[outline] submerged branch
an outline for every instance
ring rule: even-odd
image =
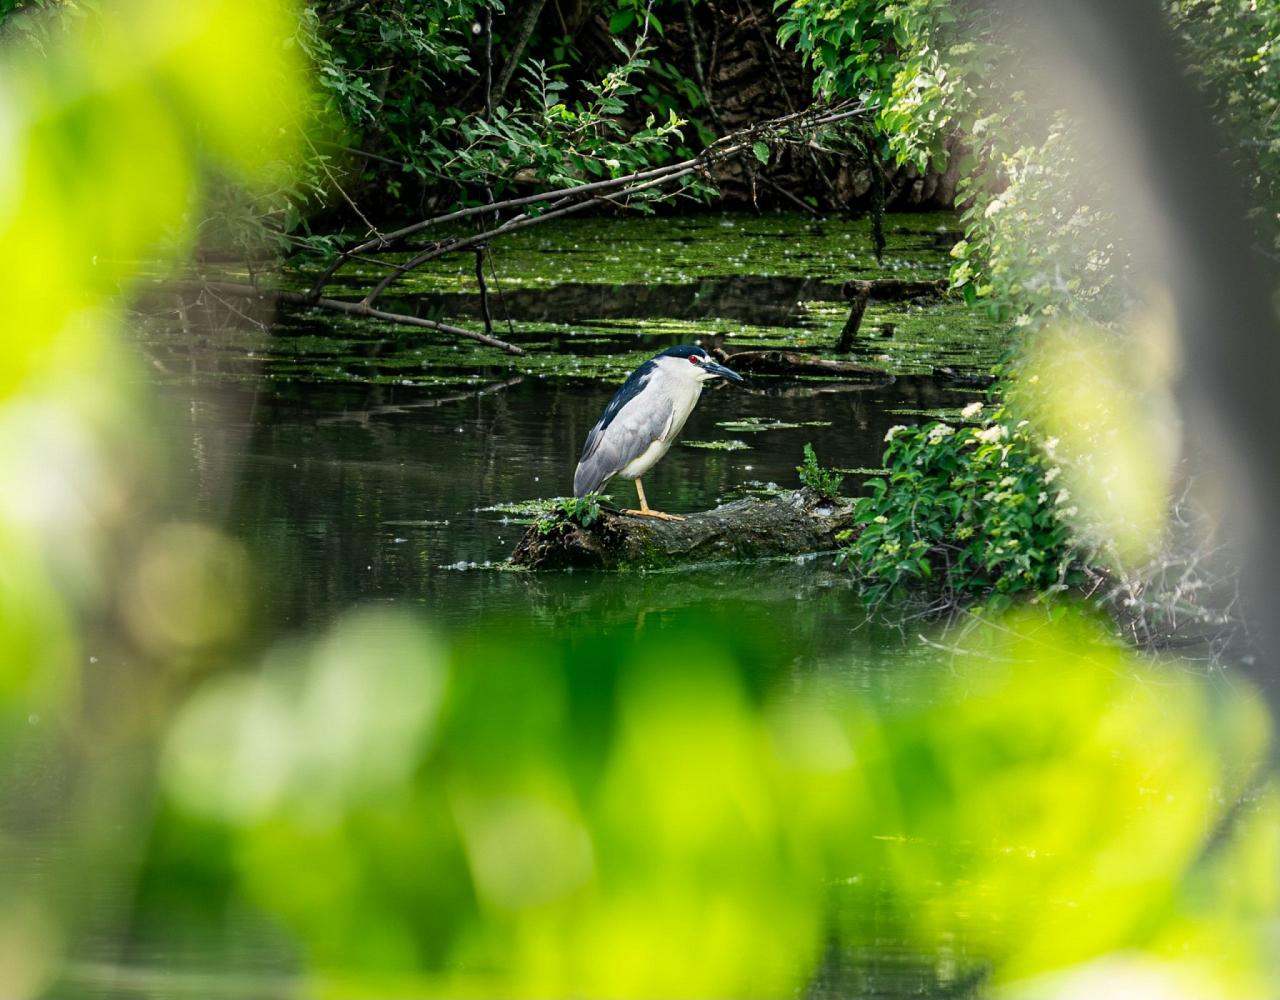
[[[776,349],[743,351],[729,354],[720,348],[711,352],[719,359],[741,373],[754,374],[840,376],[866,377],[878,382],[893,382],[893,376],[882,369],[850,361],[823,358],[814,355]]]
[[[420,317],[377,309],[364,303],[321,297],[313,299],[310,295],[283,290],[264,288],[246,283],[218,281],[184,281],[174,283],[174,287],[210,293],[219,296],[228,296],[286,303],[368,317],[386,322],[423,328],[475,341],[515,355],[527,355],[524,349],[492,336]]]
[[[927,298],[944,295],[950,283],[945,279],[917,281],[891,278],[865,280],[856,279],[846,282],[843,288],[844,295],[850,302],[850,313],[843,327],[835,348],[838,353],[847,353],[852,349],[855,338],[859,330],[869,301],[900,300],[914,298]]]

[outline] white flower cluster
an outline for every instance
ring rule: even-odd
[[[983,401],[974,401],[964,407],[961,411],[961,417],[966,420],[971,420],[978,416],[982,411],[984,407]]]
[[[891,427],[886,433],[884,439],[885,442],[891,442],[897,435],[899,433],[907,430],[906,426],[899,424]]]
[[[928,443],[932,445],[936,445],[945,438],[955,433],[955,429],[950,425],[943,423],[939,423],[932,427],[928,433]]]
[[[977,433],[976,438],[983,443],[992,444],[997,443],[1007,437],[1007,429],[1004,425],[998,424],[994,424]]]

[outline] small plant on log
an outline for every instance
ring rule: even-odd
[[[796,467],[801,483],[820,497],[830,499],[837,498],[844,477],[820,466],[811,443],[806,443],[804,447],[804,462]]]
[[[536,528],[539,534],[545,536],[562,530],[570,524],[575,523],[583,527],[589,527],[601,516],[600,495],[592,493],[580,498],[561,498],[546,517],[540,518],[536,523]]]

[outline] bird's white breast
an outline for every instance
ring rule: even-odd
[[[618,475],[625,479],[634,479],[642,476],[664,456],[678,436],[700,398],[702,383],[678,370],[673,372],[660,365],[653,377],[655,381],[650,387],[651,391],[662,394],[671,402],[670,418],[663,432],[639,455],[619,471]],[[681,364],[687,363],[680,359]]]
[[[669,444],[678,436],[697,403],[702,390],[702,381],[682,375],[669,374],[664,371],[660,376],[664,381],[663,388],[668,394],[672,402],[672,410],[671,421],[661,438]]]

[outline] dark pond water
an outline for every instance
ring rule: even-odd
[[[139,327],[176,443],[180,477],[199,511],[244,544],[254,565],[251,634],[261,648],[277,637],[323,626],[357,605],[397,604],[419,608],[437,629],[454,637],[506,624],[571,634],[608,626],[651,627],[696,608],[760,623],[785,636],[793,670],[843,669],[850,684],[916,699],[924,689],[911,676],[937,667],[911,636],[869,624],[849,576],[826,554],[767,563],[694,567],[674,573],[516,573],[503,564],[533,516],[531,503],[567,494],[584,437],[625,374],[641,360],[674,343],[698,341],[829,353],[847,312],[838,285],[852,274],[943,274],[953,219],[910,216],[890,225],[890,249],[883,266],[871,259],[863,222],[814,223],[797,215],[759,219],[646,220],[610,231],[590,222],[532,234],[494,254],[512,337],[534,352],[526,359],[334,316],[283,314],[263,328],[217,308],[183,325],[161,313]],[[999,337],[983,317],[954,302],[873,303],[854,356],[882,367],[887,378],[867,383],[762,377],[705,392],[679,443],[644,480],[651,504],[674,513],[699,511],[755,491],[794,487],[803,444],[812,442],[823,464],[844,469],[851,490],[879,465],[887,429],[958,409],[981,395],[960,376],[983,373],[999,351]],[[291,964],[249,927],[212,954],[198,940],[185,955],[132,953],[124,964],[113,941],[78,967],[77,996],[197,995],[205,990],[273,995],[272,976]],[[832,951],[814,995],[929,996],[955,960],[953,943],[921,956],[886,938],[864,955]],[[474,325],[476,305],[469,260],[416,276],[396,307]],[[615,484],[615,500],[631,504],[630,483]],[[136,972],[178,967],[187,978]],[[738,443],[731,451],[692,446],[687,443]],[[882,323],[894,324],[894,338],[877,336]]]

